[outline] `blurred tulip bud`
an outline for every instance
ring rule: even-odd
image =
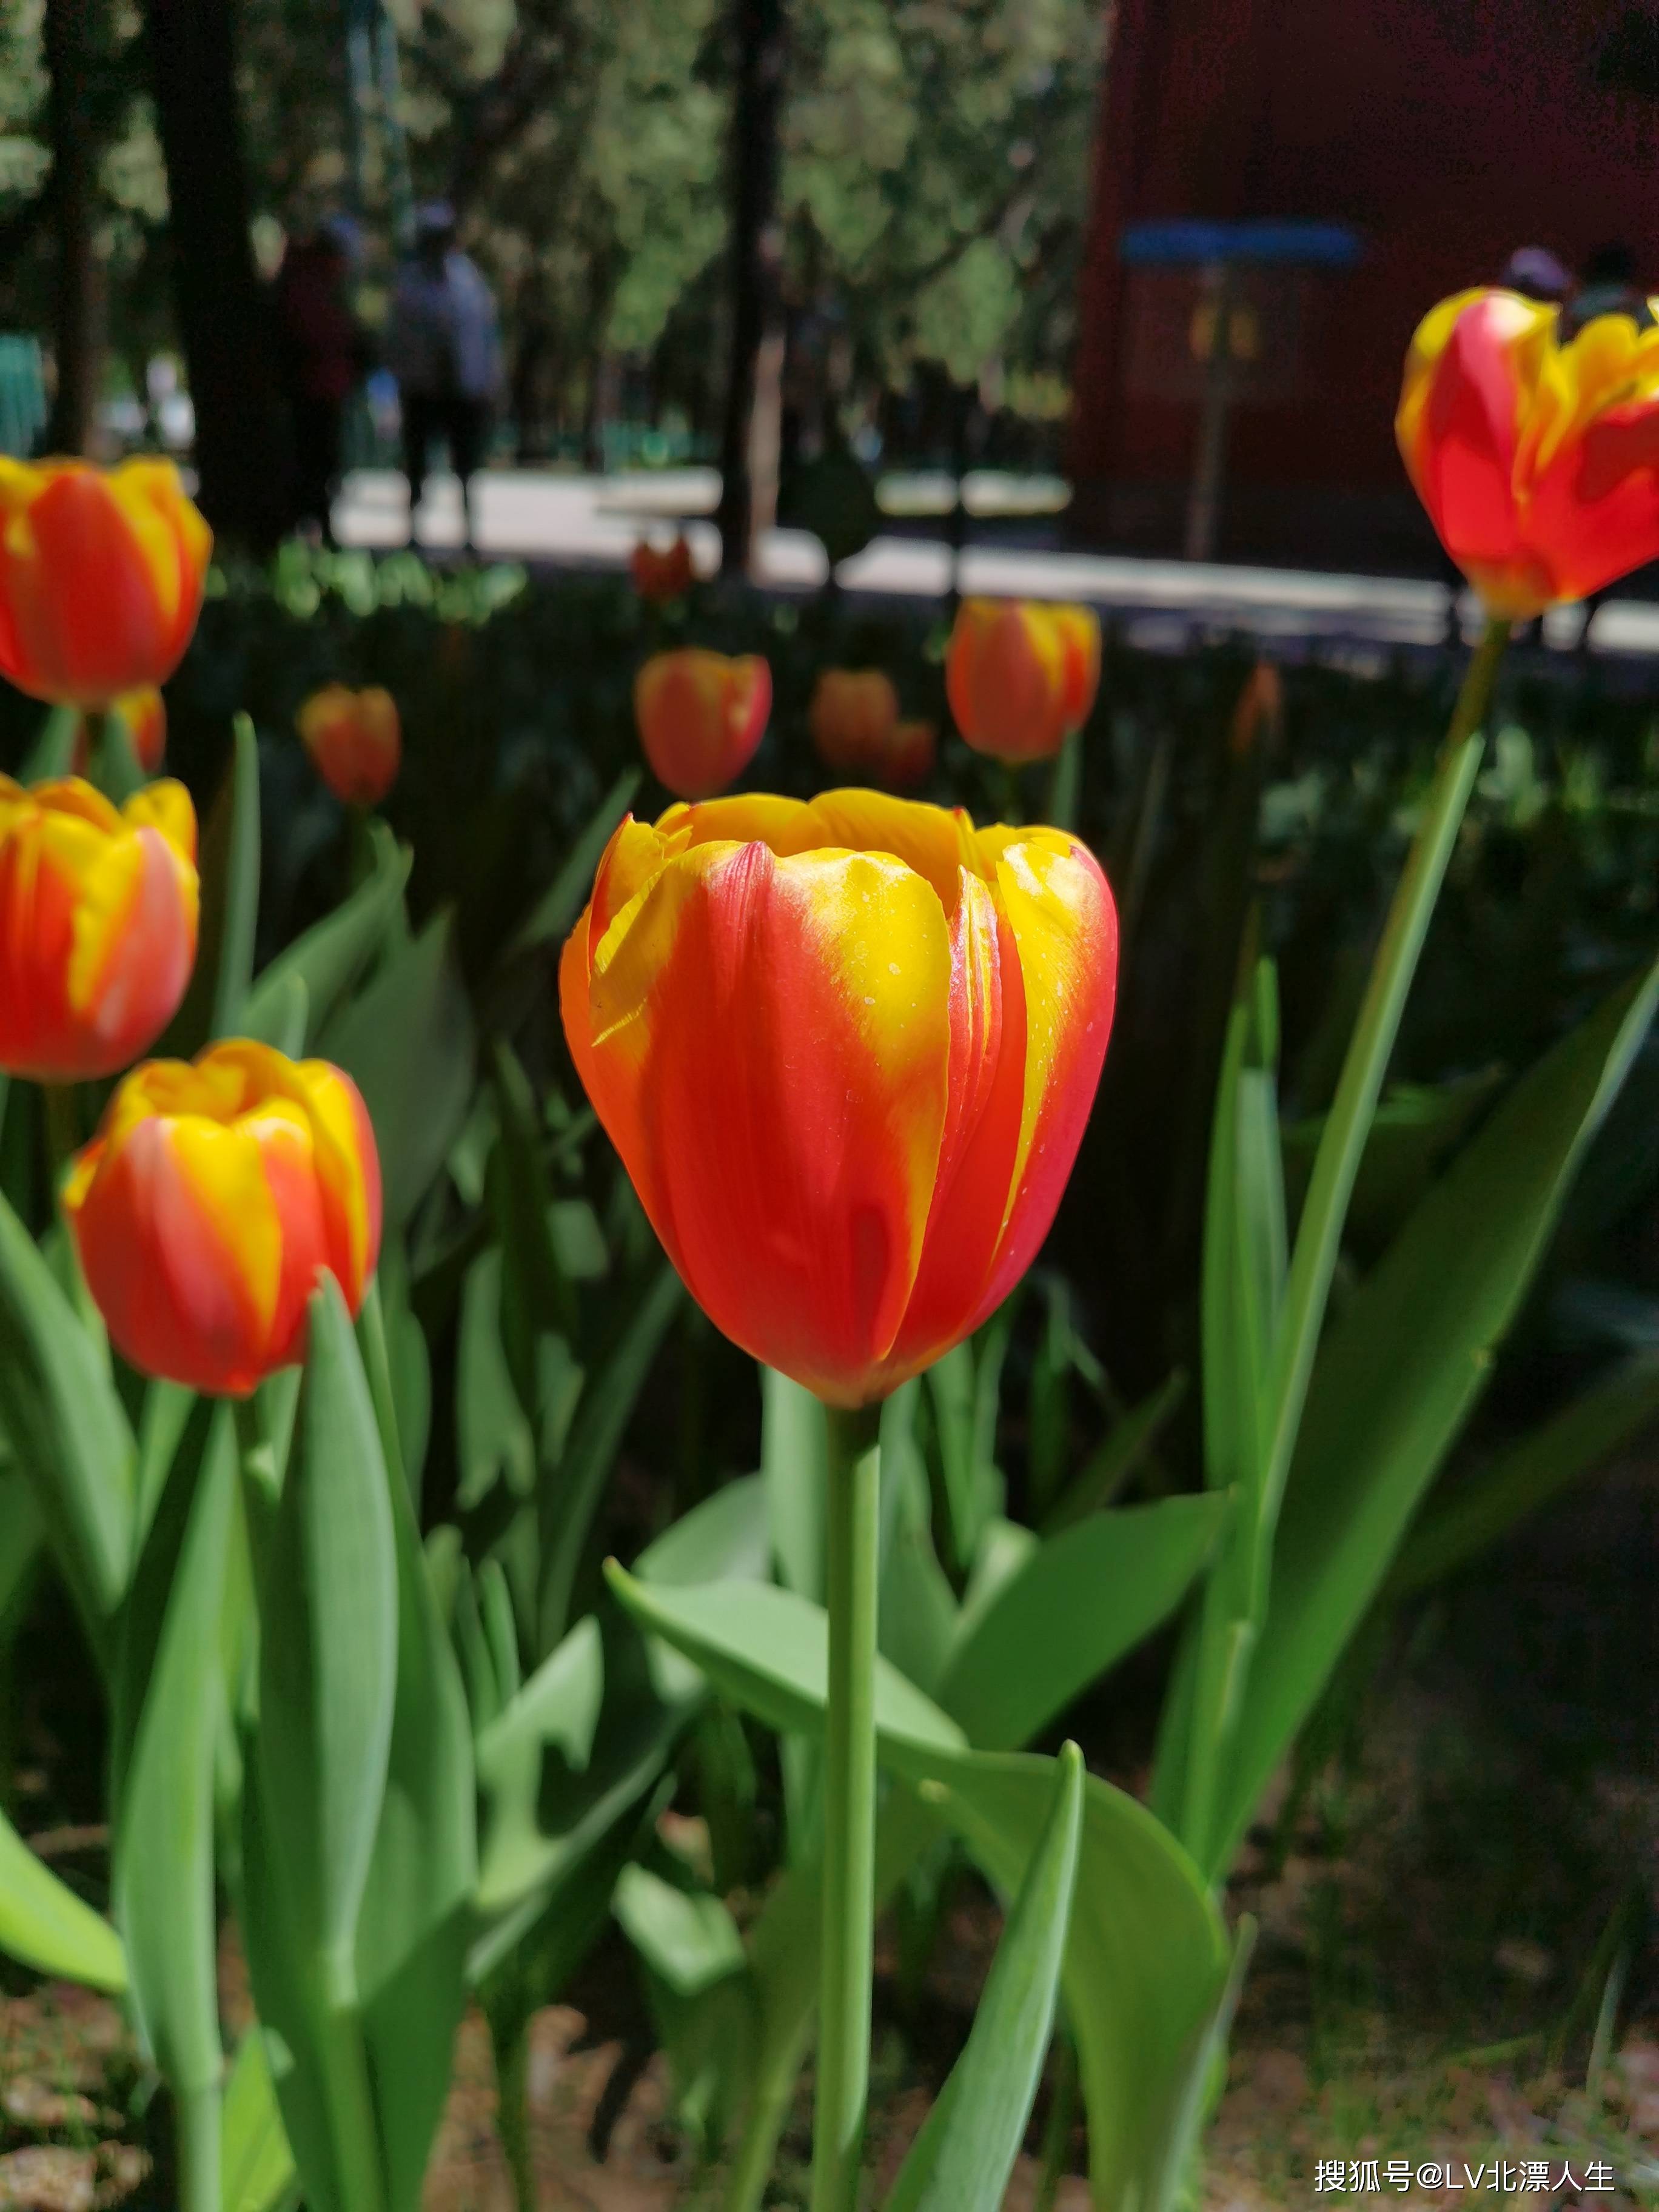
[[[396,781],[401,761],[401,732],[398,707],[389,692],[377,686],[356,690],[336,682],[312,695],[300,708],[295,723],[310,758],[325,784],[343,804],[368,809],[383,799]]]
[[[684,596],[696,580],[690,545],[682,533],[666,549],[659,549],[643,538],[636,544],[630,556],[630,573],[637,595],[647,603],[663,605]]]
[[[1052,757],[1086,718],[1094,702],[1100,675],[1099,622],[1091,609],[1074,605],[969,599],[959,606],[946,657],[946,693],[959,730],[972,748],[1013,764]]]
[[[729,657],[702,648],[684,648],[650,657],[636,676],[634,694],[636,720],[642,746],[653,771],[667,789],[685,799],[704,799],[723,789],[747,766],[763,735],[771,701],[771,674],[766,660],[757,656]]]

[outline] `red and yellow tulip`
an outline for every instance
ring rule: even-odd
[[[1437,305],[1419,326],[1407,356],[1395,430],[1409,476],[1443,544],[1495,617],[1524,620],[1555,603],[1583,599],[1659,555],[1659,324],[1621,312],[1596,316],[1562,341],[1560,308],[1498,289],[1461,293]]]
[[[370,808],[383,799],[396,781],[401,761],[402,743],[398,709],[392,696],[380,686],[356,690],[336,682],[313,694],[300,708],[295,723],[307,753],[326,787],[345,805]]]
[[[758,656],[730,657],[702,648],[684,648],[652,656],[638,672],[633,693],[641,743],[653,771],[665,787],[688,801],[708,798],[724,788],[742,771],[754,754],[764,731],[771,702],[771,677],[769,664]]]
[[[30,465],[0,456],[0,675],[36,699],[88,708],[105,708],[127,692],[161,684],[175,669],[196,626],[212,540],[209,526],[185,493],[172,462],[137,458],[106,471],[76,459]]]
[[[959,607],[945,659],[947,696],[960,732],[973,749],[1015,764],[1052,757],[1086,718],[1095,699],[1100,672],[1100,632],[1097,615],[1085,606],[969,598]]]
[[[45,1081],[63,1082],[115,1073],[150,1046],[177,1010],[194,966],[198,909],[195,816],[187,792],[172,780],[147,785],[119,810],[88,783],[72,777],[27,789],[0,777],[0,1071]]]
[[[212,1045],[192,1063],[158,1060],[137,1067],[114,1091],[95,1139],[76,1159],[63,1196],[88,1286],[120,1352],[142,1371],[222,1395],[245,1396],[267,1375],[304,1357],[307,1300],[323,1268],[333,1273],[355,1316],[377,1261],[381,1224],[380,1177],[374,1135],[362,1097],[347,1075],[322,1060],[295,1063],[261,1043],[236,1040]]]
[[[884,672],[828,669],[819,674],[809,708],[809,728],[821,761],[837,775],[864,775],[889,788],[910,789],[923,781],[932,769],[936,748],[933,725],[920,720],[900,720],[898,696],[891,681]]]
[[[682,533],[666,549],[660,549],[645,538],[636,542],[630,556],[630,574],[639,599],[652,604],[667,604],[686,594],[696,579],[690,545]]]
[[[1117,935],[1113,899],[1096,860],[1070,836],[1049,829],[975,828],[964,813],[848,789],[809,803],[757,794],[670,809],[653,827],[628,818],[612,838],[561,964],[562,1019],[579,1073],[665,1248],[693,1294],[730,1338],[831,1403],[850,1407],[880,1398],[967,1335],[1000,1304],[1032,1261],[1052,1221],[1089,1115],[1113,1014]]]

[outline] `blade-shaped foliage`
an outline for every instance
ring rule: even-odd
[[[969,2041],[906,2159],[886,2203],[885,2212],[997,2212],[1024,2135],[1052,2029],[1078,1869],[1085,1783],[1084,1760],[1073,1744],[1061,1752],[1051,1809],[1028,1864],[981,1999]]]
[[[1659,1002],[1659,965],[1614,995],[1534,1067],[1431,1189],[1331,1329],[1316,1370],[1276,1548],[1270,1607],[1253,1663],[1206,1863],[1219,1866],[1384,1576],[1412,1515],[1486,1381],[1493,1352],[1521,1304],[1583,1150],[1616,1094]]]

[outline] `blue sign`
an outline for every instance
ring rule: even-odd
[[[1218,264],[1272,264],[1341,270],[1352,267],[1362,256],[1359,235],[1347,226],[1328,222],[1270,219],[1226,222],[1173,217],[1127,225],[1121,235],[1120,255],[1124,263],[1141,266],[1203,266]]]

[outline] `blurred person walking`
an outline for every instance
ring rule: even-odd
[[[405,471],[410,486],[410,543],[416,543],[416,515],[422,499],[433,439],[443,437],[461,489],[464,544],[474,542],[469,483],[482,462],[501,374],[501,348],[496,307],[487,283],[471,258],[456,246],[454,213],[446,204],[434,202],[417,211],[415,254],[400,270],[393,293],[386,337],[387,359],[399,386]]]
[[[272,290],[281,386],[289,411],[292,434],[291,521],[298,528],[315,527],[325,543],[332,543],[331,506],[342,471],[344,405],[367,366],[367,342],[349,304],[348,291],[353,235],[349,224],[337,218],[289,239]]]

